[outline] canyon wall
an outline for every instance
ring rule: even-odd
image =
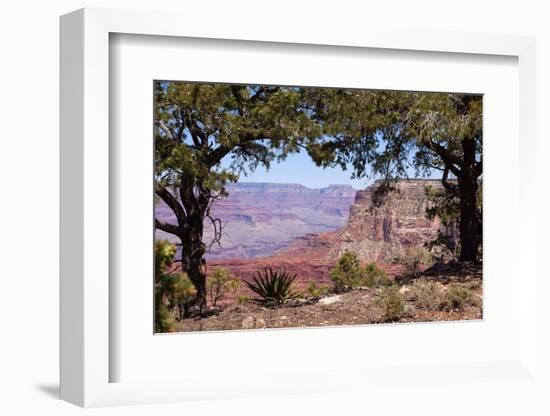
[[[426,218],[426,212],[429,202],[426,195],[426,187],[430,186],[438,189],[442,188],[441,182],[437,180],[402,180],[396,183],[393,190],[387,193],[379,204],[373,204],[373,194],[379,183],[376,183],[364,190],[357,192],[355,202],[350,209],[349,221],[337,238],[337,242],[330,251],[329,257],[337,257],[346,249],[350,249],[358,253],[361,259],[389,262],[402,255],[408,249],[420,246],[436,238],[439,230],[444,231],[438,217],[432,221]]]
[[[439,231],[446,232],[437,218],[432,221],[426,218],[426,209],[429,203],[426,194],[426,187],[431,186],[440,190],[442,186],[439,180],[413,179],[415,180],[400,180],[394,185],[394,189],[386,194],[377,205],[373,203],[373,196],[380,182],[378,182],[356,193],[355,200],[351,206],[348,222],[341,230],[317,235],[306,235],[296,239],[291,246],[285,249],[279,254],[291,256],[300,254],[315,257],[322,257],[327,262],[335,262],[345,250],[351,250],[357,253],[362,260],[389,263],[405,253],[407,249],[417,247],[435,239]]]

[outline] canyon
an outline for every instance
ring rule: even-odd
[[[364,190],[357,191],[352,204],[349,205],[349,215],[344,225],[331,231],[313,232],[295,237],[291,242],[267,257],[248,259],[217,259],[209,263],[213,267],[218,266],[228,268],[234,274],[242,279],[248,279],[256,272],[266,267],[285,270],[298,276],[298,284],[303,290],[309,283],[330,284],[329,273],[344,250],[351,250],[357,253],[363,262],[377,262],[392,278],[403,272],[403,266],[394,262],[408,251],[435,239],[439,232],[448,233],[437,218],[432,221],[426,218],[425,213],[429,203],[426,193],[426,187],[442,188],[439,180],[414,179],[397,181],[389,192],[375,201],[375,192],[380,182],[375,182]]]
[[[207,260],[228,259],[250,259],[267,257],[288,246],[299,236],[322,233],[343,227],[348,220],[349,208],[355,200],[356,190],[348,185],[331,185],[323,188],[313,189],[297,184],[240,182],[241,183],[227,185],[228,196],[215,202],[212,209],[213,217],[221,219],[223,226],[223,234],[220,245],[212,245],[206,256]],[[173,223],[175,219],[170,209],[160,201],[155,208],[155,215],[162,220]],[[205,225],[204,241],[208,244],[213,238],[213,230],[211,224],[206,220]],[[167,238],[174,242],[173,236],[157,231],[157,238]]]
[[[425,213],[429,203],[426,193],[426,187],[442,188],[439,180],[413,179],[397,181],[386,194],[377,197],[376,190],[380,183],[375,182],[359,192],[347,185],[332,185],[326,188],[312,189],[296,184],[252,183],[238,183],[228,187],[229,196],[217,202],[213,209],[214,215],[222,219],[224,231],[221,247],[213,246],[207,256],[208,269],[218,266],[227,268],[240,279],[249,279],[256,272],[266,267],[285,270],[298,276],[297,283],[302,288],[312,282],[329,285],[329,272],[345,249],[357,252],[362,262],[375,261],[385,269],[391,278],[403,271],[403,266],[395,264],[395,260],[411,249],[435,239],[439,232],[448,233],[437,218],[432,221],[426,218]],[[173,220],[168,209],[158,204],[155,213],[164,219]],[[211,231],[205,227],[205,241],[212,237]]]

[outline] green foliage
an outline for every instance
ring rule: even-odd
[[[423,279],[417,279],[411,287],[411,291],[415,304],[419,308],[429,310],[438,310],[442,304],[444,295],[443,292],[437,284]]]
[[[239,306],[247,302],[248,300],[248,298],[247,297],[243,295],[239,295],[236,302]]]
[[[357,254],[350,250],[345,250],[339,259],[338,264],[330,271],[330,277],[334,284],[334,290],[339,293],[347,288],[352,288],[362,286],[375,287],[384,286],[388,286],[392,284],[391,280],[387,276],[386,272],[380,268],[374,263],[370,263],[363,267],[360,264]]]
[[[188,308],[194,302],[197,291],[192,282],[185,273],[176,273],[171,275],[168,300],[171,305],[177,307],[181,318],[187,315]]]
[[[175,320],[168,305],[165,304],[165,293],[166,289],[164,285],[165,275],[165,271],[171,264],[174,258],[176,251],[176,247],[165,240],[155,241],[155,285],[154,289],[155,295],[155,332],[173,332],[175,329]]]
[[[177,310],[180,318],[183,318],[187,313],[188,308],[194,301],[196,294],[196,289],[185,273],[181,273],[167,272],[167,268],[172,264],[176,250],[174,245],[165,240],[159,240],[155,244],[155,332],[174,332],[176,323],[173,311]]]
[[[177,237],[180,243],[182,266],[197,288],[196,303],[201,311],[206,305],[206,275],[201,265],[208,247],[221,242],[223,224],[220,219],[214,217],[211,209],[214,201],[227,196],[226,185],[261,166],[269,168],[271,163],[280,161],[303,148],[306,138],[317,137],[321,134],[320,126],[311,118],[301,99],[301,89],[293,87],[216,84],[203,84],[183,82],[159,81],[154,83],[155,185],[155,194],[174,214],[176,221],[171,223],[155,217],[156,228]],[[212,241],[203,241],[205,224],[212,227]]]
[[[254,170],[259,164],[268,168],[271,162],[284,159],[289,153],[297,152],[300,148],[299,144],[307,137],[320,135],[320,128],[308,115],[303,105],[300,88],[271,86],[215,84],[204,84],[160,81],[155,84],[155,170],[158,182],[164,186],[173,185],[180,188],[185,182],[209,190],[221,190],[227,181],[235,181],[243,171]],[[221,158],[230,158],[232,163],[221,166]]]
[[[430,185],[425,188],[426,197],[429,203],[426,209],[426,217],[431,220],[432,220],[438,217],[443,225],[448,226],[454,225],[459,220],[460,212],[460,199],[452,193],[444,189],[439,189]]]
[[[362,272],[357,254],[347,249],[340,257],[336,266],[330,272],[330,277],[334,284],[334,288],[336,292],[342,292],[345,288],[359,286],[362,281]]]
[[[424,265],[428,266],[433,264],[433,259],[429,251],[425,248],[421,246],[417,246],[412,248],[406,248],[403,254],[398,258],[397,262],[405,266],[407,276],[411,277],[415,277],[420,273],[419,266]]]
[[[482,176],[482,99],[481,95],[437,93],[346,90],[320,88],[304,91],[305,100],[312,108],[313,117],[322,124],[324,136],[311,141],[308,147],[309,154],[318,165],[324,167],[337,165],[350,170],[354,178],[369,177],[382,177],[381,187],[386,190],[392,187],[387,185],[398,178],[408,177],[411,169],[415,170],[416,176],[429,176],[436,170],[442,172],[442,182],[448,194],[445,198],[450,202],[456,199],[460,207],[459,223],[465,235],[461,236],[461,260],[474,261],[481,245],[481,199],[478,194],[478,183]],[[446,216],[453,216],[456,210],[449,204],[434,208]],[[477,196],[478,206],[471,203]]]
[[[459,285],[450,285],[445,292],[441,308],[448,311],[457,310],[463,310],[465,307],[470,306],[478,307],[481,306],[481,299],[471,291]]]
[[[307,288],[307,291],[310,296],[311,297],[315,298],[323,296],[328,293],[329,293],[330,289],[328,286],[324,285],[319,285],[318,286],[316,282],[310,282],[310,283]]]
[[[176,332],[176,321],[170,309],[164,304],[160,303],[161,304],[156,305],[155,314],[155,332],[159,333]]]
[[[207,279],[206,286],[207,284],[207,293],[209,294],[211,305],[215,307],[217,306],[217,302],[224,298],[229,293],[236,292],[240,286],[240,280],[231,275],[228,270],[222,267],[215,267],[211,275]]]
[[[167,240],[157,240],[155,243],[155,275],[158,276],[162,275],[166,270],[166,268],[170,266],[174,260],[174,257],[176,253],[176,247]]]
[[[291,275],[285,271],[275,271],[271,268],[266,267],[263,273],[259,272],[254,276],[251,282],[245,281],[246,286],[259,296],[256,300],[268,304],[283,304],[288,300],[299,296],[299,293],[294,290],[294,282],[296,278],[296,275]]]
[[[405,301],[403,297],[396,286],[391,286],[383,289],[379,299],[378,298],[376,304],[384,310],[384,316],[386,321],[397,321],[405,315]]]
[[[390,286],[394,283],[388,278],[387,273],[373,262],[367,264],[363,270],[365,286],[372,287],[383,287]]]

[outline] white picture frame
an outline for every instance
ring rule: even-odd
[[[246,34],[235,34],[230,23],[222,20],[215,25],[204,26],[190,19],[182,26],[183,17],[173,13],[125,11],[101,9],[83,9],[61,17],[61,337],[60,341],[61,377],[61,398],[83,407],[180,401],[215,398],[250,397],[259,395],[334,392],[390,383],[397,375],[406,381],[401,384],[444,382],[452,378],[479,385],[484,381],[506,381],[519,384],[538,383],[541,376],[537,371],[536,283],[537,275],[534,245],[536,240],[535,193],[536,142],[535,129],[535,42],[533,38],[513,36],[464,33],[432,33],[428,31],[386,32],[364,29],[327,34],[322,28],[289,28],[282,33],[276,25],[267,24]],[[305,373],[298,377],[274,375],[260,383],[244,378],[228,386],[197,375],[182,381],[110,382],[110,364],[118,358],[110,348],[110,288],[109,229],[110,225],[109,206],[110,171],[109,142],[109,36],[116,33],[256,42],[277,42],[283,44],[321,45],[392,50],[425,51],[443,54],[499,55],[517,58],[519,70],[519,161],[520,167],[518,257],[523,276],[517,295],[518,345],[506,360],[460,363],[449,362],[425,365],[421,362],[413,368],[345,368],[328,370],[325,377]]]

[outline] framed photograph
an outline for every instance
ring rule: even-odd
[[[516,36],[414,32],[345,31],[328,36],[321,30],[293,29],[280,33],[274,25],[239,36],[224,24],[207,29],[197,24],[180,25],[181,17],[174,14],[85,9],[61,17],[61,398],[84,407],[270,395],[368,391],[375,396],[390,389],[424,388],[456,382],[485,391],[488,399],[499,396],[492,384],[537,385],[536,334],[535,204],[532,177],[535,171],[535,39]]]

